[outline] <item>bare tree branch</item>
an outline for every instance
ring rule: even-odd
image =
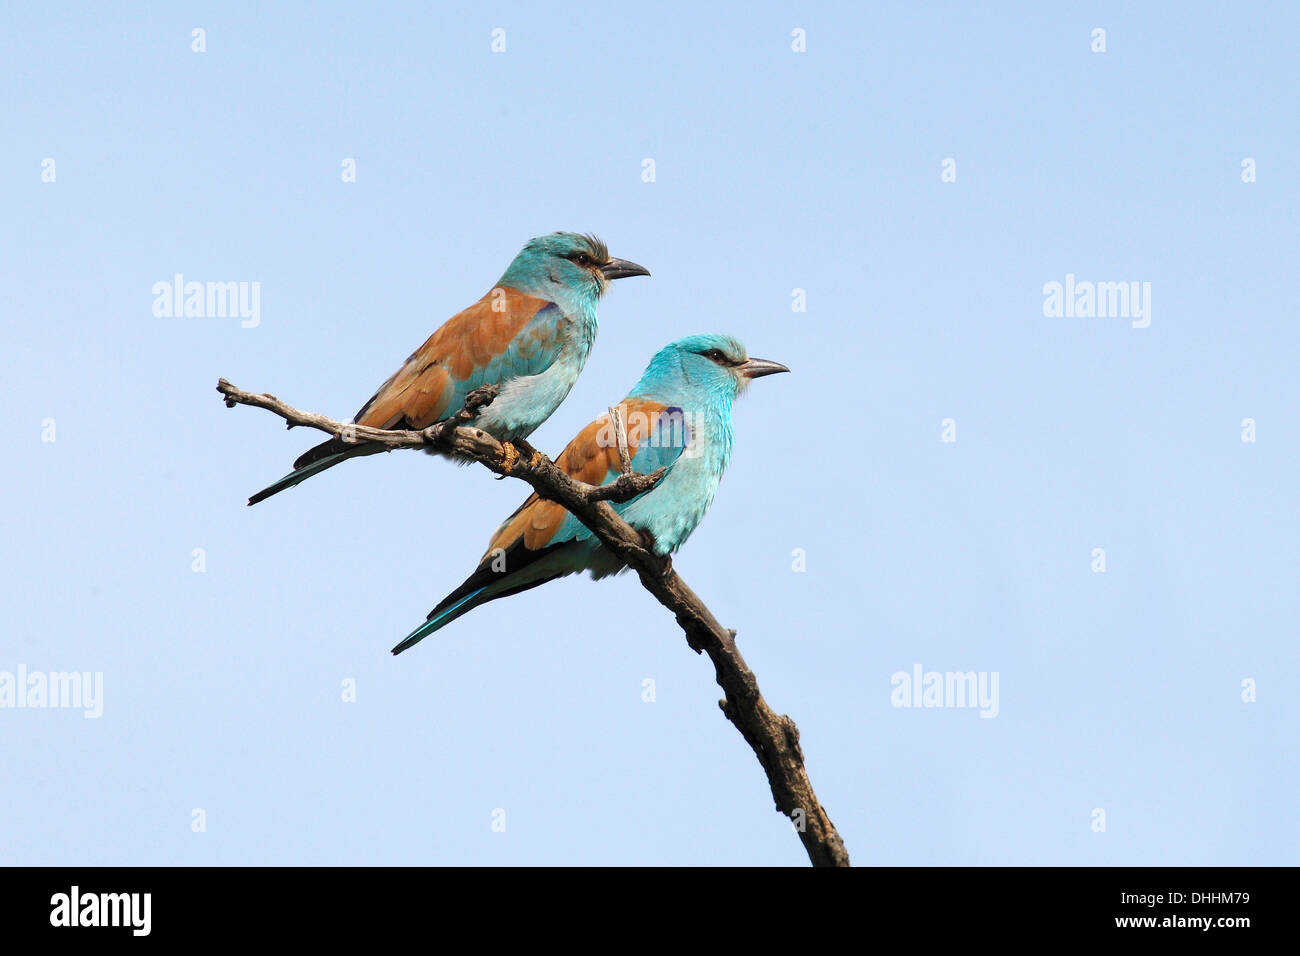
[[[622,475],[632,474],[633,470],[628,443],[624,413],[624,409],[622,405],[608,407],[608,411],[614,430],[616,445],[619,455]]]
[[[797,727],[790,717],[774,713],[761,695],[756,678],[736,646],[735,632],[722,627],[706,606],[672,568],[671,559],[655,554],[653,544],[620,518],[608,502],[624,502],[654,487],[666,470],[662,468],[647,476],[633,472],[621,412],[610,409],[623,472],[614,482],[598,487],[574,479],[525,441],[501,442],[467,422],[496,396],[495,388],[477,389],[455,416],[421,430],[386,430],[340,422],[293,408],[271,395],[246,393],[222,379],[217,386],[229,407],[241,404],[267,409],[290,424],[311,427],[349,441],[382,443],[387,449],[435,447],[477,461],[498,475],[516,477],[528,483],[539,496],[562,504],[637,573],[644,587],[675,615],[693,651],[708,653],[725,696],[718,705],[752,748],[764,770],[778,811],[790,817],[812,863],[818,866],[849,866],[846,846],[816,796],[806,770]]]

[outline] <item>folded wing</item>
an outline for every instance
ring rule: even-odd
[[[352,420],[358,424],[387,429],[421,429],[460,409],[469,393],[481,385],[501,383],[517,377],[536,375],[550,367],[561,351],[565,319],[555,303],[500,286],[443,324],[364,405]],[[373,443],[350,443],[334,437],[308,450],[294,462],[294,471],[250,498],[250,506],[348,459],[381,452],[384,446]]]
[[[498,288],[442,325],[369,400],[354,417],[356,423],[381,428],[424,428],[462,407],[465,398],[475,387],[544,372],[559,355],[564,319],[556,304],[507,288]]]

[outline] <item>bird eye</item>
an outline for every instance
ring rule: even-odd
[[[723,359],[722,353],[717,349],[710,349],[701,354],[712,361],[718,362]]]
[[[591,263],[590,257],[584,253],[580,253],[574,257],[573,261],[577,264],[583,267],[588,267]]]

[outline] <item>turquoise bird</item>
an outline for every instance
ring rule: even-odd
[[[731,455],[733,440],[732,407],[752,379],[790,370],[779,363],[749,357],[742,343],[726,335],[700,335],[678,340],[659,351],[621,406],[634,470],[645,474],[666,467],[665,475],[651,491],[612,507],[663,557],[678,550],[697,526],[711,504]],[[563,506],[533,495],[498,528],[474,573],[430,611],[429,618],[391,651],[396,655],[483,603],[524,591],[560,577],[586,570],[596,579],[620,572],[626,566]],[[585,427],[565,448],[555,463],[576,479],[595,485],[611,482],[621,473],[620,456],[608,413]]]
[[[562,231],[528,241],[496,284],[481,300],[446,321],[360,409],[352,423],[384,429],[422,429],[460,411],[469,392],[483,385],[498,385],[501,393],[470,422],[503,442],[528,436],[555,411],[573,387],[589,356],[598,328],[597,306],[612,280],[650,273],[639,264],[611,257],[604,242],[592,237]],[[376,443],[349,443],[335,437],[310,449],[295,461],[293,471],[248,500],[251,506],[346,460],[385,450]]]

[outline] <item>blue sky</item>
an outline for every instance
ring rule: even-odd
[[[315,440],[254,409],[226,410],[212,388],[219,377],[343,419],[440,323],[487,291],[526,239],[558,228],[594,232],[654,274],[615,285],[584,378],[533,440],[551,453],[634,382],[655,349],[687,333],[727,331],[795,373],[758,382],[737,409],[737,451],[712,510],[675,565],[738,638],[771,706],[798,721],[813,783],[858,864],[1297,864],[1297,754],[1297,266],[1296,9],[1284,4],[947,5],[788,4],[434,8],[237,3],[94,8],[49,4],[9,9],[0,39],[0,320],[3,324],[0,672],[102,672],[102,717],[71,709],[0,707],[0,862],[44,864],[805,864],[751,752],[718,711],[711,668],[634,579],[569,579],[481,609],[397,659],[387,651],[472,569],[493,527],[525,497],[526,486],[407,452],[353,462],[251,510],[243,504]],[[180,272],[192,280],[260,283],[260,320],[155,317],[151,287]],[[967,707],[895,708],[891,677],[914,669],[998,675],[997,717]],[[1044,315],[1044,285],[1076,281],[1150,283],[1150,322]]]

